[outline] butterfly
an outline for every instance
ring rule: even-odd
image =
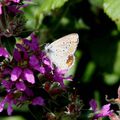
[[[75,58],[74,54],[78,45],[79,41],[79,37],[77,33],[73,33],[68,35],[67,35],[58,39],[50,44],[47,44],[45,47],[45,51],[47,55],[54,65],[59,68],[62,69],[68,70],[69,69],[73,66],[75,59]]]

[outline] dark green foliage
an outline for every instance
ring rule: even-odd
[[[3,37],[2,36],[1,41],[4,46],[12,56],[13,53],[13,50],[15,46],[16,41],[15,38],[16,37]]]

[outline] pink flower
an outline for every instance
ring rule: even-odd
[[[21,91],[25,91],[26,87],[25,83],[23,82],[25,81],[20,81],[16,83],[16,88]]]
[[[8,115],[11,115],[13,111],[13,108],[12,107],[15,102],[15,100],[13,98],[13,94],[9,93],[0,103],[0,112],[2,112],[4,108],[5,104],[8,104],[7,111]]]
[[[22,72],[22,69],[20,67],[17,67],[13,68],[13,69],[11,73],[11,79],[12,81],[16,81],[20,76]]]
[[[41,97],[37,97],[33,99],[32,102],[33,105],[44,105],[44,99]]]
[[[0,16],[2,13],[2,4],[0,4]]]
[[[32,71],[28,69],[24,69],[24,71],[23,71],[25,79],[29,82],[33,84],[35,83],[35,80],[34,75]]]
[[[97,104],[95,100],[93,98],[89,103],[91,107],[94,112],[94,117],[93,115],[94,120],[96,120],[96,119],[104,117],[109,116],[111,115],[113,111],[111,110],[110,109],[110,104],[107,104],[103,106],[100,110],[97,110]]]
[[[105,104],[107,105],[104,105],[101,109],[98,114],[95,115],[96,119],[97,118],[108,116],[112,114],[112,111],[110,109],[110,104]]]
[[[13,2],[18,3],[21,1],[19,0],[12,0]]]
[[[0,57],[3,56],[3,57],[8,58],[9,57],[9,53],[8,52],[5,48],[1,47],[0,50]]]

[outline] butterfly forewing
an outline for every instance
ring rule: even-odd
[[[77,33],[74,33],[70,34],[58,39],[49,45],[51,46],[51,49],[53,49],[58,52],[60,51],[60,54],[62,50],[64,52],[62,53],[68,52],[74,54],[75,51],[77,47],[77,45],[79,41],[79,37]]]

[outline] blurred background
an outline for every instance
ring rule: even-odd
[[[75,54],[76,58],[75,64],[69,72],[68,74],[73,74],[74,85],[78,89],[80,97],[88,109],[89,102],[92,98],[96,99],[100,106],[101,105],[106,104],[105,95],[107,95],[111,98],[117,98],[117,89],[119,85],[120,81],[120,26],[120,1],[118,0],[60,0],[32,0],[29,6],[24,9],[25,16],[26,20],[26,27],[31,31],[37,31],[39,38],[40,36],[40,41],[41,45],[52,42],[57,39],[65,35],[72,33],[79,33],[79,43],[78,48]],[[7,117],[6,111],[1,114],[0,120],[34,120],[26,106],[25,108],[17,109],[13,113],[13,117]]]

